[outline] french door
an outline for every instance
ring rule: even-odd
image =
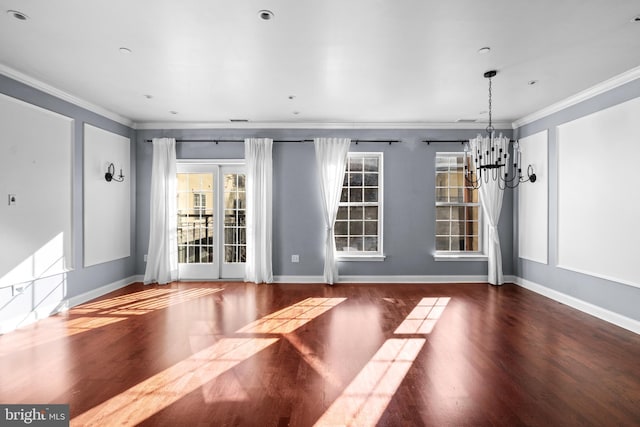
[[[244,165],[240,163],[227,163],[177,162],[177,206],[178,210],[177,227],[179,280],[206,280],[244,278],[246,253],[246,227],[245,216],[246,198]]]

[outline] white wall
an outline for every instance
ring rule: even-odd
[[[525,168],[530,164],[533,168],[537,178],[535,183],[523,183],[518,188],[518,211],[519,215],[518,228],[518,251],[519,257],[544,264],[548,263],[548,148],[548,132],[546,130],[524,138],[519,141]]]
[[[130,256],[131,227],[130,220],[130,190],[132,181],[130,163],[130,139],[85,123],[84,128],[84,263],[85,267]],[[112,181],[108,183],[105,179],[105,173],[110,162],[115,165],[115,175],[119,175],[121,169],[124,176],[124,182]]]
[[[72,267],[72,204],[71,199],[73,124],[72,119],[5,95],[0,96],[0,287],[33,280],[62,273]],[[9,205],[9,194],[15,194],[15,205]]]
[[[640,287],[639,249],[640,229],[637,222],[640,217],[640,191],[638,187],[638,161],[640,157],[640,129],[637,122],[640,117],[640,97],[631,100],[569,122],[558,127],[558,266],[571,270]]]

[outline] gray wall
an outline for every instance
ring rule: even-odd
[[[549,263],[546,265],[518,258],[517,231],[514,235],[514,264],[517,276],[570,296],[636,320],[640,320],[640,288],[602,279],[556,267],[558,259],[557,242],[558,218],[557,214],[558,206],[557,198],[558,194],[557,184],[558,170],[556,128],[560,125],[640,96],[640,79],[638,79],[544,118],[516,129],[516,137],[522,138],[547,129],[549,138]],[[594,159],[584,167],[584,183],[589,186],[589,181],[598,179],[598,159]],[[589,240],[589,233],[586,229],[584,245],[593,245],[594,250],[607,250],[598,246],[599,242]],[[626,183],[629,187],[629,197],[639,197],[635,183]],[[515,230],[517,230],[517,194],[514,203]],[[625,200],[620,200],[620,204],[614,209],[625,209]],[[618,156],[625,153],[613,153]],[[625,233],[622,228],[619,233]]]
[[[384,252],[387,258],[382,262],[341,262],[339,267],[341,275],[376,276],[399,275],[435,275],[482,276],[487,274],[486,262],[473,261],[437,262],[432,258],[435,247],[434,231],[435,155],[436,151],[462,151],[462,144],[425,144],[423,139],[465,139],[476,136],[477,130],[312,130],[238,129],[234,130],[146,130],[137,132],[136,151],[138,177],[137,236],[137,273],[144,273],[143,257],[148,247],[149,231],[149,200],[152,145],[144,141],[156,137],[174,137],[178,139],[242,139],[246,137],[268,137],[277,140],[293,140],[327,136],[349,137],[353,139],[390,139],[403,141],[390,145],[383,142],[352,144],[351,151],[384,151]],[[323,238],[324,228],[321,213],[318,178],[313,143],[275,142],[273,150],[273,267],[275,276],[321,276],[323,271]],[[177,157],[184,159],[223,159],[244,157],[243,143],[185,143],[177,143]],[[512,194],[509,190],[505,196],[499,228],[502,245],[504,274],[513,274],[512,253],[513,230]],[[300,254],[300,264],[290,263],[291,254]],[[511,137],[511,131],[506,129],[505,134]]]
[[[0,75],[0,93],[4,94],[74,119],[73,132],[72,159],[71,163],[73,168],[72,199],[73,203],[72,214],[73,252],[74,270],[66,274],[66,299],[92,291],[102,286],[127,278],[135,274],[135,257],[133,256],[83,269],[83,124],[88,123],[131,139],[132,175],[128,177],[131,187],[135,190],[135,154],[134,147],[135,133],[133,129],[96,114],[2,75]],[[10,317],[14,318],[23,314],[25,318],[34,308],[32,300],[28,305],[23,303],[21,299],[12,296],[11,288],[0,289],[0,320]],[[135,230],[135,191],[131,192],[131,220],[132,230]],[[135,253],[135,239],[131,235],[131,254]],[[42,207],[42,219],[46,220],[46,206]],[[38,286],[35,282],[31,287]]]

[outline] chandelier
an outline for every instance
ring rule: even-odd
[[[487,184],[491,181],[496,181],[500,189],[517,187],[521,183],[529,181],[533,183],[537,180],[531,164],[527,165],[526,176],[522,172],[522,159],[520,147],[518,141],[513,141],[513,155],[510,154],[509,146],[510,140],[500,133],[497,137],[492,122],[492,78],[497,75],[497,70],[491,70],[484,73],[484,77],[488,79],[488,105],[489,123],[486,129],[486,137],[479,135],[465,144],[465,180],[468,186],[478,189],[483,183]]]

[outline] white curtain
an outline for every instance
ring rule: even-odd
[[[156,282],[160,284],[164,284],[178,280],[177,238],[176,174],[176,162],[175,139],[171,138],[153,138],[153,154],[151,180],[150,220],[150,229],[147,262],[144,280],[145,284]]]
[[[247,248],[245,281],[257,283],[273,283],[272,262],[272,150],[273,140],[265,138],[261,139],[253,138],[246,138],[245,143],[246,177],[246,240]]]
[[[324,281],[328,284],[334,284],[338,279],[338,271],[334,233],[334,224],[336,219],[350,143],[350,138],[315,138],[314,142],[317,166],[319,170],[324,222],[326,227],[325,248]]]
[[[480,194],[480,199],[487,225],[488,275],[488,282],[493,285],[501,285],[504,283],[500,242],[498,231],[498,224],[501,211],[504,191],[504,187],[500,189],[500,179],[494,179],[494,172],[498,174],[497,170],[485,170],[481,179]],[[504,137],[501,135],[493,138],[493,145],[490,137],[483,137],[479,135],[474,139],[470,140],[471,153],[479,149],[481,153],[491,150],[492,145],[498,153],[501,148],[503,153],[508,153],[509,138]]]

